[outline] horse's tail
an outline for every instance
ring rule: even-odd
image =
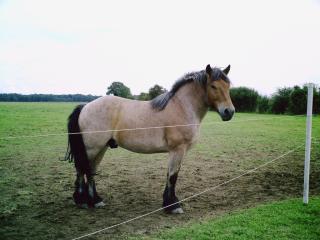
[[[69,116],[68,121],[67,127],[68,129],[68,147],[65,159],[70,161],[74,161],[76,169],[81,173],[84,174],[90,174],[90,167],[89,160],[87,155],[85,146],[82,135],[80,131],[79,122],[78,122],[81,111],[84,106],[85,105],[78,105]]]

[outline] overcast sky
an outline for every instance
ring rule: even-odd
[[[263,94],[272,94],[278,87],[298,85],[307,82],[320,83],[320,0],[274,0],[258,1],[238,0],[204,1],[200,0],[190,1],[153,1],[149,0],[121,1],[57,1],[32,1],[0,0],[0,92],[35,93],[79,93],[104,95],[109,85],[114,81],[121,81],[130,88],[133,94],[138,94],[157,84],[169,89],[176,79],[187,72],[204,69],[209,62],[213,66],[224,67],[231,63],[230,78],[234,86],[246,86],[254,88]]]

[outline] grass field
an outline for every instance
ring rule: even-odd
[[[107,206],[102,209],[79,210],[73,205],[72,196],[75,172],[71,163],[59,160],[64,158],[66,147],[66,135],[58,135],[30,138],[30,136],[52,133],[66,133],[66,118],[76,104],[73,103],[0,103],[0,218],[1,224],[0,233],[1,239],[70,239],[125,220],[161,207],[167,165],[166,154],[145,155],[132,153],[122,149],[108,151],[101,165],[97,181],[97,187],[102,197],[106,198]],[[237,113],[231,122],[221,122],[217,114],[210,112],[205,118],[201,128],[201,137],[198,144],[190,151],[183,163],[177,185],[177,195],[181,199],[237,176],[304,143],[305,139],[305,116],[284,116]],[[211,219],[239,209],[243,209],[267,202],[302,196],[304,150],[302,148],[275,163],[216,190],[205,194],[184,203],[185,214],[177,216],[158,213],[97,235],[89,239],[106,239],[125,238],[129,236],[147,236],[161,230]],[[320,156],[319,145],[314,141],[312,154],[310,188],[311,195],[320,195]],[[313,138],[320,140],[320,125],[319,116],[313,119]]]
[[[261,206],[225,216],[216,219],[201,223],[194,224],[187,227],[168,230],[150,237],[144,237],[145,240],[162,239],[162,240],[171,239],[179,240],[186,239],[202,240],[209,239],[225,240],[226,239],[248,240],[265,239],[290,240],[295,239],[311,239],[318,240],[320,235],[320,197],[315,197],[310,199],[309,205],[301,205],[301,199],[288,200]],[[140,239],[142,236],[131,239]]]

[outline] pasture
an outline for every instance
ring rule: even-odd
[[[320,211],[319,207],[320,201],[320,197],[312,197],[308,205],[301,204],[301,198],[286,200],[278,202],[261,205],[257,207],[239,211],[207,221],[190,225],[185,227],[175,228],[158,233],[152,236],[145,237],[142,239],[157,239],[168,240],[173,239],[177,240],[190,239],[198,240],[209,239],[221,240],[230,239],[245,240],[268,239],[286,240],[299,239],[318,240],[320,235],[320,222],[319,215]],[[131,239],[141,239],[141,236]]]
[[[67,135],[53,135],[66,132],[66,120],[76,103],[0,103],[0,216],[1,224],[0,233],[1,239],[70,239],[77,237],[156,209],[161,206],[167,166],[167,154],[155,154],[151,155],[135,154],[119,148],[108,150],[102,162],[96,178],[99,192],[108,205],[102,209],[79,209],[74,206],[72,198],[75,176],[73,164],[62,160],[66,151]],[[177,196],[182,199],[235,177],[300,145],[305,142],[305,117],[238,113],[231,122],[222,122],[216,113],[209,112],[202,123],[200,140],[187,155],[182,165],[177,185]],[[160,212],[94,236],[87,239],[121,239],[130,236],[145,236],[164,229],[184,225],[217,217],[235,210],[248,208],[262,203],[302,196],[304,152],[304,147],[251,174],[243,177],[227,185],[182,203],[186,214],[178,215],[170,215]],[[310,183],[310,195],[320,194],[320,155],[319,144],[313,142]],[[320,122],[318,116],[313,118],[313,138],[320,141]],[[2,139],[9,136],[18,137]]]

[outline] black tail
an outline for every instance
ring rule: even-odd
[[[88,158],[82,135],[80,132],[79,124],[78,122],[80,113],[84,105],[78,105],[73,111],[70,115],[68,119],[68,126],[67,124],[69,136],[68,137],[68,147],[66,155],[66,160],[73,161],[74,161],[77,171],[83,174],[90,174],[90,167]]]

